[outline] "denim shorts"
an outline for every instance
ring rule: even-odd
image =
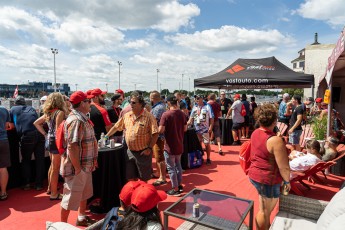
[[[254,181],[251,178],[250,181],[254,186],[257,190],[260,195],[264,197],[271,198],[279,198],[280,194],[280,190],[281,184],[270,185],[264,184]]]
[[[302,133],[302,130],[295,130],[290,134],[289,135],[289,143],[295,145],[300,143],[300,137]]]

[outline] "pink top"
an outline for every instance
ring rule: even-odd
[[[268,130],[264,130],[258,127],[253,133],[251,137],[251,165],[249,169],[248,176],[253,180],[260,183],[270,185],[278,184],[282,182],[282,178],[279,171],[274,155],[270,153],[267,148],[267,141],[270,137],[275,135],[274,133]]]

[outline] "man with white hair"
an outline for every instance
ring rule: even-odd
[[[278,119],[278,121],[286,124],[289,125],[289,121],[291,116],[292,115],[288,113],[287,108],[287,103],[288,103],[290,99],[290,95],[288,93],[284,93],[283,95],[283,99],[279,106]]]

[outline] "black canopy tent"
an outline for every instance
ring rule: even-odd
[[[215,74],[194,80],[194,86],[201,88],[235,89],[264,89],[287,88],[309,88],[314,86],[314,76],[312,75],[295,72],[280,62],[274,56],[272,57],[257,59],[239,59],[223,70]]]

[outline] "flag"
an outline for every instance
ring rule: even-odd
[[[13,97],[14,98],[16,98],[18,95],[18,84],[14,92]]]

